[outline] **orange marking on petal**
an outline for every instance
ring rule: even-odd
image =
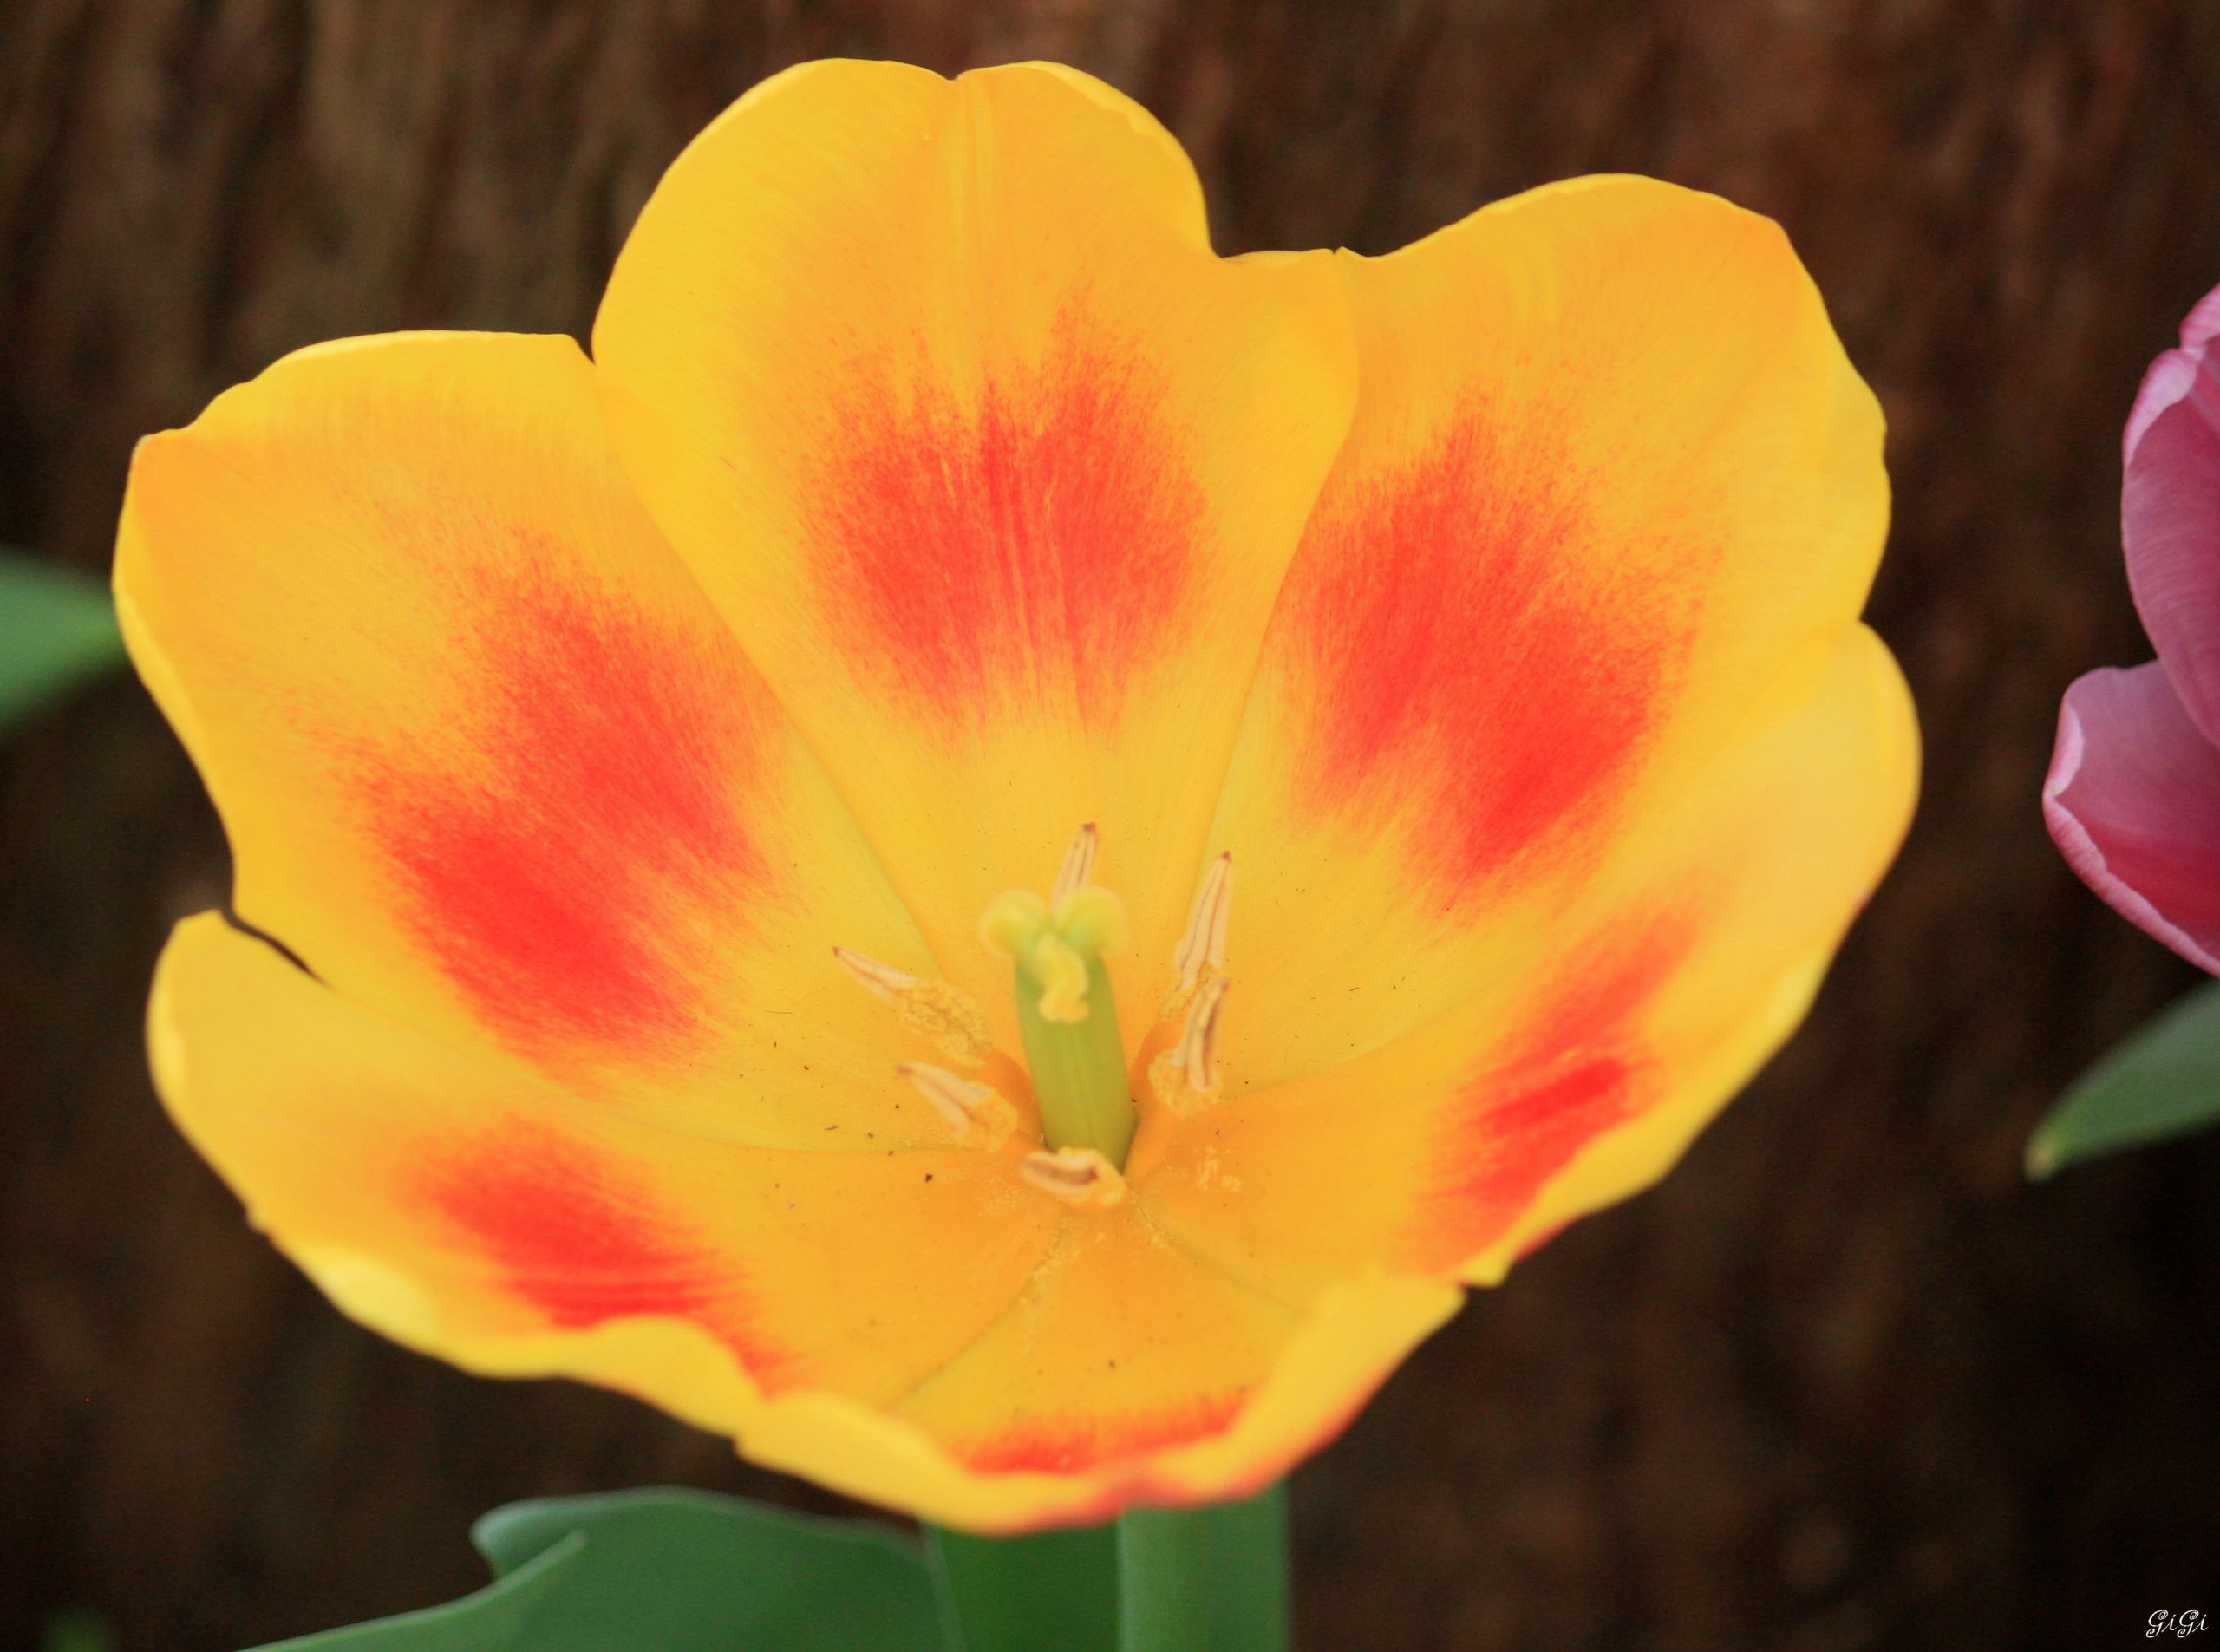
[[[581,1329],[627,1316],[657,1316],[693,1321],[725,1341],[756,1381],[769,1392],[792,1381],[790,1357],[763,1344],[748,1324],[741,1287],[733,1263],[606,1162],[582,1146],[540,1132],[519,1127],[467,1153],[435,1160],[419,1179],[419,1196],[500,1271],[506,1287],[558,1329]]]
[[[1449,420],[1428,451],[1398,471],[1324,500],[1292,569],[1286,598],[1317,663],[1316,739],[1305,754],[1298,787],[1309,809],[1339,814],[1364,799],[1423,799],[1434,822],[1414,847],[1453,898],[1463,897],[1574,818],[1590,823],[1624,791],[1682,657],[1693,576],[1668,589],[1632,590],[1582,548],[1592,533],[1583,493],[1603,484],[1551,460],[1546,433],[1512,428],[1479,400]]]
[[[1198,1399],[1174,1408],[1139,1416],[1049,1418],[1030,1420],[958,1453],[968,1466],[979,1472],[1028,1472],[1074,1473],[1218,1433],[1231,1425],[1247,1397],[1245,1391]]]
[[[880,659],[901,687],[951,721],[976,722],[992,684],[1009,680],[1061,703],[1075,693],[1083,717],[1095,722],[1115,712],[1133,669],[1176,640],[1166,617],[1175,611],[1194,559],[1203,499],[1163,423],[1164,390],[1146,362],[1117,347],[1086,339],[1067,321],[1058,345],[1034,371],[991,377],[976,408],[963,408],[935,385],[907,394],[878,385],[850,408],[813,525],[824,599],[864,660]]]
[[[374,829],[408,889],[410,927],[478,1013],[513,1046],[536,1055],[562,1044],[682,1049],[700,1030],[682,937],[658,921],[657,892],[679,890],[725,913],[765,867],[735,800],[757,763],[738,654],[713,632],[690,637],[608,595],[571,588],[552,575],[493,576],[467,568],[454,581],[465,654],[456,662],[470,765],[459,772],[426,771],[414,752],[383,753],[360,766]],[[557,548],[531,545],[507,558],[510,569],[546,568]]]
[[[1367,1382],[1329,1414],[1306,1440],[1294,1449],[1257,1459],[1246,1471],[1216,1482],[1203,1492],[1143,1463],[1113,1477],[1090,1494],[1069,1504],[1043,1505],[1038,1519],[1010,1526],[1005,1535],[1067,1526],[1100,1524],[1136,1506],[1176,1508],[1194,1506],[1201,1503],[1237,1500],[1257,1495],[1285,1476],[1292,1467],[1332,1444],[1361,1415],[1396,1368],[1391,1366]],[[1237,1398],[1215,1427],[1200,1430],[1193,1438],[1203,1438],[1232,1426],[1244,1401]],[[1172,1438],[1158,1443],[1167,1447],[1190,1443],[1187,1438]],[[974,1468],[984,1467],[975,1458],[969,1460]]]
[[[1456,1219],[1446,1224],[1447,1260],[1461,1259],[1482,1249],[1514,1220],[1549,1179],[1587,1142],[1627,1118],[1635,1110],[1636,1069],[1621,1058],[1607,1056],[1582,1063],[1554,1080],[1507,1097],[1495,1083],[1482,1087],[1484,1111],[1472,1122],[1465,1171],[1447,1196],[1456,1207]]]
[[[1656,923],[1613,960],[1579,959],[1553,1001],[1547,1002],[1510,1056],[1466,1082],[1439,1130],[1436,1156],[1443,1172],[1425,1199],[1410,1237],[1416,1266],[1453,1268],[1483,1250],[1514,1223],[1545,1185],[1589,1142],[1637,1113],[1647,1098],[1650,1068],[1633,1026],[1642,1009],[1680,964],[1698,937],[1694,919],[1677,915]]]

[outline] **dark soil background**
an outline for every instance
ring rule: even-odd
[[[613,252],[663,164],[723,104],[772,69],[824,53],[903,56],[944,69],[1043,55],[1102,74],[1159,112],[1200,166],[1224,250],[1337,243],[1382,251],[1502,194],[1575,173],[1634,169],[1720,192],[1785,222],[1888,409],[1898,519],[1874,617],[1910,670],[1929,743],[1925,800],[1909,852],[1857,932],[1808,1028],[1661,1190],[1568,1233],[1427,1346],[1296,1489],[1306,1649],[2097,1649],[2138,1644],[2154,1610],[2220,1610],[2220,1140],[2143,1152],[2031,1189],[2018,1170],[2026,1133],[2067,1080],[2189,978],[2072,881],[2043,837],[2035,803],[2060,689],[2086,666],[2145,657],[2117,560],[2118,433],[2141,369],[2220,271],[2220,9],[2193,0],[7,0],[0,7],[0,538],[103,570],[129,445],[295,346],[330,336],[424,326],[585,331]],[[136,686],[117,681],[82,696],[0,748],[0,1647],[29,1648],[56,1607],[106,1614],[127,1652],[212,1652],[435,1601],[476,1584],[467,1521],[506,1499],[669,1480],[827,1507],[830,1501],[629,1401],[565,1385],[483,1383],[383,1344],[345,1322],[271,1252],[161,1117],[145,1078],[138,1021],[166,928],[225,892],[223,843],[190,767]]]

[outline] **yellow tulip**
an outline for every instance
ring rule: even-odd
[[[1322,1445],[1463,1297],[1567,1222],[1650,1184],[1794,1026],[1906,826],[1917,766],[1911,708],[1891,658],[1858,620],[1885,532],[1880,416],[1779,228],[1716,199],[1638,178],[1581,179],[1500,203],[1397,253],[1214,255],[1188,161],[1144,110],[1083,75],[1035,64],[944,78],[901,65],[832,61],[793,69],[746,95],[671,167],[620,256],[586,355],[566,337],[411,333],[305,349],[138,450],[121,526],[115,584],[134,659],[203,772],[236,852],[235,912],[184,921],[158,970],[149,1039],[165,1103],[276,1244],[365,1325],[479,1373],[580,1377],[733,1436],[749,1458],[957,1527],[1013,1531],[1253,1492]]]

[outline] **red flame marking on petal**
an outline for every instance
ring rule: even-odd
[[[1452,419],[1426,452],[1396,473],[1328,493],[1294,565],[1285,600],[1316,664],[1316,743],[1306,754],[1297,786],[1308,808],[1330,815],[1402,807],[1415,800],[1431,822],[1414,847],[1453,899],[1469,895],[1521,855],[1575,824],[1591,830],[1629,783],[1682,654],[1688,591],[1637,591],[1616,583],[1592,549],[1583,492],[1609,479],[1577,477],[1550,458],[1544,433],[1510,429],[1481,401]]]
[[[822,599],[866,671],[878,657],[893,682],[955,725],[975,723],[991,700],[1010,694],[1053,705],[1076,703],[1091,726],[1114,715],[1133,669],[1176,641],[1176,614],[1197,555],[1202,501],[1164,425],[1165,393],[1133,356],[1081,337],[1068,323],[1061,343],[1034,372],[992,377],[976,407],[962,408],[938,385],[906,395],[890,383],[875,386],[849,409],[815,521]]]
[[[1081,1498],[1044,1505],[1028,1518],[1006,1529],[1009,1534],[1065,1526],[1100,1524],[1134,1506],[1185,1508],[1205,1503],[1243,1499],[1263,1492],[1295,1467],[1338,1439],[1363,1411],[1401,1361],[1388,1362],[1294,1446],[1259,1456],[1237,1473],[1201,1491],[1168,1475],[1146,1458]],[[1236,1401],[1217,1428],[1205,1428],[1191,1438],[1161,1440],[1159,1448],[1177,1448],[1233,1427],[1245,1401]],[[1081,1472],[1100,1464],[1051,1472]]]
[[[698,1323],[729,1345],[755,1381],[769,1391],[791,1380],[791,1359],[765,1344],[751,1328],[739,1270],[596,1152],[544,1132],[519,1127],[468,1152],[437,1161],[421,1176],[423,1199],[500,1270],[506,1287],[558,1329],[582,1329],[629,1316],[669,1316]]]
[[[1644,1104],[1651,1073],[1634,1028],[1639,1013],[1681,964],[1697,938],[1698,926],[1689,917],[1676,916],[1654,923],[1614,958],[1580,960],[1509,1058],[1466,1083],[1441,1129],[1443,1176],[1427,1201],[1413,1238],[1419,1266],[1440,1268],[1458,1266],[1494,1243],[1587,1143],[1636,1115]]]
[[[1189,1443],[1229,1427],[1247,1398],[1245,1391],[1202,1398],[1159,1412],[1138,1415],[1038,1419],[1027,1421],[961,1452],[966,1466],[979,1472],[1033,1472],[1068,1474],[1082,1472],[1110,1463]]]
[[[647,1050],[683,1048],[702,1033],[684,944],[661,904],[674,894],[731,917],[765,866],[739,810],[738,788],[761,766],[745,712],[750,686],[735,650],[711,629],[689,637],[617,599],[563,583],[559,547],[532,542],[460,571],[452,584],[466,643],[457,667],[459,718],[470,746],[467,768],[428,772],[417,754],[394,750],[362,767],[374,828],[408,887],[409,926],[478,1012],[513,1046],[539,1055],[563,1043]]]

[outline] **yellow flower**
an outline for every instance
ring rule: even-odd
[[[756,88],[674,164],[622,251],[586,356],[566,338],[427,333],[343,342],[294,355],[138,451],[121,529],[115,584],[134,659],[205,774],[236,851],[236,913],[182,923],[155,982],[150,1043],[166,1104],[278,1244],[364,1324],[477,1372],[582,1377],[735,1436],[750,1458],[954,1525],[1002,1531],[1253,1491],[1331,1437],[1416,1342],[1563,1224],[1649,1184],[1793,1027],[1907,821],[1916,737],[1894,663],[1857,619],[1885,532],[1880,418],[1779,229],[1717,199],[1636,178],[1585,179],[1505,201],[1397,253],[1213,256],[1189,164],[1146,112],[1084,75],[1041,65],[942,77],[891,63],[818,62]]]

